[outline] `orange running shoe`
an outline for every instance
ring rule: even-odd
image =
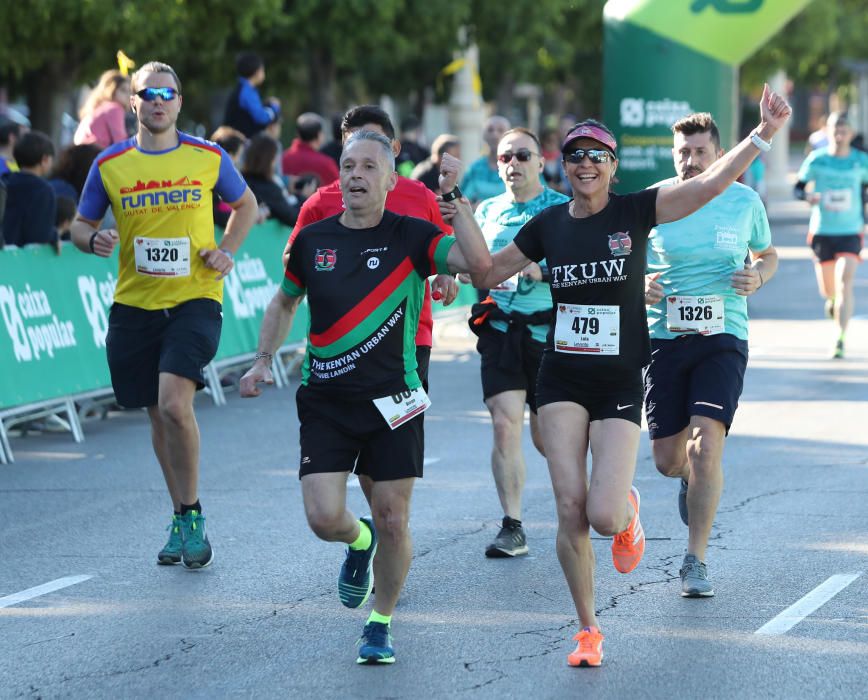
[[[645,546],[645,535],[639,518],[640,500],[639,491],[632,485],[628,500],[633,504],[635,513],[630,525],[622,532],[614,536],[612,546],[612,555],[615,568],[622,573],[628,573],[635,569],[644,554]]]
[[[568,655],[567,660],[569,666],[578,667],[582,666],[595,667],[600,666],[603,658],[602,645],[604,637],[598,628],[594,627],[585,627],[575,635],[574,640],[578,641],[578,645],[572,653]]]

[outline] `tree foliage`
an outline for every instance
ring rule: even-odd
[[[312,109],[326,113],[385,94],[418,108],[432,91],[445,100],[450,83],[441,70],[453,59],[462,26],[479,48],[483,96],[508,113],[516,83],[532,83],[544,88],[547,102],[560,110],[591,114],[598,110],[602,85],[603,0],[467,0],[461,3],[438,0],[197,0],[12,0],[0,3],[0,83],[16,95],[26,95],[38,126],[58,122],[58,104],[68,109],[73,86],[95,80],[102,71],[115,65],[115,53],[120,48],[140,63],[157,58],[173,64],[185,82],[185,117],[211,124],[215,109],[210,97],[234,83],[234,53],[243,49],[259,51],[266,60],[268,80],[264,90],[285,99],[290,113],[297,109]],[[864,11],[864,0],[816,0],[743,67],[742,84],[751,89],[777,67],[784,67],[797,81],[834,85],[846,77],[842,58],[868,58],[868,15]]]
[[[864,0],[815,0],[791,20],[772,40],[745,63],[741,72],[742,85],[747,88],[756,88],[775,70],[784,69],[797,83],[816,86],[830,91],[850,76],[845,64],[846,59],[868,60],[868,14]]]
[[[504,103],[513,84],[523,82],[536,84],[544,88],[566,90],[584,97],[586,102],[598,102],[602,57],[602,10],[606,0],[550,0],[543,2],[523,0],[505,5],[499,0],[472,0],[472,19],[473,35],[479,46],[482,78],[486,96]]]
[[[149,3],[130,0],[26,0],[0,3],[0,81],[15,91],[26,93],[37,127],[50,132],[60,120],[58,112],[70,89],[77,82],[94,80],[103,71],[117,65],[115,56],[118,48],[142,62],[157,59],[171,63],[185,79],[184,87],[195,86],[200,79],[210,80],[214,77],[213,65],[222,60],[229,37],[238,37],[243,41],[252,41],[259,26],[264,26],[280,7],[280,0],[248,0],[241,4],[233,0],[211,0],[207,3],[184,0],[155,0]]]

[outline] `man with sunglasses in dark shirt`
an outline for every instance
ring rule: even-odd
[[[521,519],[521,506],[526,470],[522,447],[525,403],[529,406],[531,437],[536,448],[543,453],[537,422],[535,394],[537,374],[549,327],[552,305],[550,291],[543,266],[531,262],[523,271],[490,290],[490,297],[477,307],[470,326],[478,336],[477,349],[481,356],[481,373],[483,397],[492,419],[494,440],[491,457],[491,468],[504,515],[500,531],[484,552],[487,558],[504,558],[527,554],[528,546]],[[568,197],[545,186],[540,177],[544,167],[539,140],[533,132],[524,128],[515,128],[506,132],[497,145],[496,158],[498,173],[506,188],[505,193],[483,200],[474,214],[492,254],[510,243],[519,229],[541,211],[553,205],[568,201]]]

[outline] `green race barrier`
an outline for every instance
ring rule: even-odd
[[[235,267],[224,282],[223,314],[224,320],[220,345],[214,361],[218,361],[256,351],[261,323],[266,307],[279,287],[283,276],[282,254],[291,229],[285,227],[274,221],[269,221],[253,228],[235,258]],[[298,310],[285,344],[300,342],[305,338],[309,320],[307,303],[305,299]]]
[[[116,283],[117,261],[82,254],[67,244],[59,257],[50,246],[34,246],[0,251],[0,315],[3,323],[0,329],[0,409],[42,401],[107,387],[110,383],[105,357],[105,335],[108,327],[107,316]]]
[[[105,354],[105,337],[108,327],[108,316],[117,279],[117,256],[107,259],[79,253],[71,244],[65,244],[59,257],[50,246],[32,246],[0,250],[0,364],[0,409],[9,408],[109,388],[110,380]],[[282,253],[290,230],[271,221],[253,228],[238,254],[235,267],[224,283],[223,315],[224,319],[220,345],[215,360],[220,361],[256,351],[260,327],[265,310],[283,277]],[[305,300],[299,308],[285,344],[303,342],[309,325],[308,308]],[[445,311],[476,302],[475,289],[462,285],[458,300]],[[434,303],[435,315],[444,312],[442,305]]]

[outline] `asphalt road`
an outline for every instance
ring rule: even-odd
[[[642,518],[648,540],[645,558],[634,573],[620,576],[610,564],[609,540],[596,538],[598,612],[606,640],[603,667],[573,670],[564,663],[578,625],[554,551],[555,516],[545,463],[529,449],[524,515],[531,555],[517,560],[486,560],[482,554],[501,517],[489,468],[490,429],[479,386],[477,356],[462,326],[442,324],[431,367],[432,406],[426,417],[426,477],[417,485],[413,505],[414,562],[393,625],[398,663],[388,668],[356,667],[354,645],[368,612],[341,607],[335,587],[342,547],[318,541],[305,526],[298,478],[297,422],[292,390],[272,390],[256,401],[241,401],[235,393],[218,409],[204,395],[196,402],[202,435],[202,500],[216,554],[214,566],[199,572],[154,565],[169,513],[161,477],[151,452],[145,414],[134,410],[86,424],[84,444],[58,432],[12,439],[17,461],[0,470],[0,698],[145,698],[363,698],[850,698],[865,696],[868,638],[868,272],[860,268],[857,289],[860,317],[852,324],[845,361],[827,360],[835,336],[824,318],[804,240],[805,214],[798,205],[773,208],[773,235],[783,257],[777,278],[752,299],[751,358],[744,395],[725,453],[726,484],[707,559],[717,597],[699,600],[681,599],[677,573],[688,535],[676,508],[677,483],[656,473],[644,435],[635,482],[642,492]],[[20,600],[9,597],[58,579],[63,588]],[[361,491],[350,488],[351,508],[364,513]],[[807,601],[782,624],[780,613],[807,596]],[[822,584],[831,578],[829,600],[821,605]],[[756,634],[766,623],[790,628]]]

